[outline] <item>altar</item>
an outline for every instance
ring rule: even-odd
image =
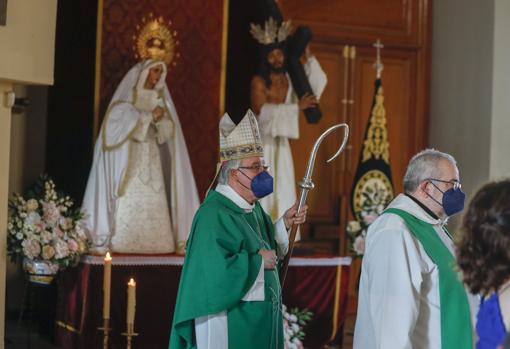
[[[112,263],[111,286],[111,319],[110,348],[116,349],[125,348],[127,339],[121,335],[126,329],[127,284],[130,278],[135,278],[137,285],[135,330],[139,335],[134,338],[134,348],[147,349],[166,349],[168,345],[171,325],[179,280],[184,258],[180,256],[170,255],[141,256],[137,255],[114,255]],[[348,281],[351,261],[350,257],[314,256],[291,258],[286,281],[283,292],[283,302],[289,308],[307,308],[315,314],[306,329],[305,345],[310,348],[317,348],[328,342],[337,342],[341,340],[347,302]],[[102,332],[97,329],[102,326],[102,304],[103,258],[99,256],[85,256],[77,267],[65,271],[58,278],[58,299],[56,319],[56,344],[65,349],[89,349],[102,347]]]

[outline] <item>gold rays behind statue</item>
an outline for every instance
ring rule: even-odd
[[[142,60],[149,59],[156,59],[165,62],[169,68],[176,65],[176,59],[180,56],[176,51],[176,47],[180,44],[176,39],[177,35],[176,31],[171,29],[171,21],[165,22],[162,16],[155,18],[151,12],[147,18],[143,17],[140,24],[136,26],[137,35],[133,36],[134,44],[133,49],[135,53],[135,57]]]

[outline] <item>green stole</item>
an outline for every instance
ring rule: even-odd
[[[403,210],[394,208],[388,208],[383,213],[392,213],[397,215],[402,218],[411,232],[419,241],[427,254],[438,267],[439,275],[439,287],[441,322],[441,349],[472,349],[472,329],[470,309],[465,289],[459,278],[458,273],[454,271],[455,259],[436,232],[432,225],[421,220]],[[443,228],[448,235],[447,229]]]

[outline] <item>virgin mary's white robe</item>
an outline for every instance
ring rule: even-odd
[[[176,249],[183,249],[189,233],[193,216],[199,205],[198,195],[187,150],[176,110],[165,82],[166,67],[154,89],[157,99],[146,90],[150,98],[146,98],[143,87],[150,68],[163,63],[151,60],[139,63],[128,72],[115,92],[103,122],[94,152],[94,158],[82,206],[85,216],[85,227],[97,252],[109,249],[115,252],[136,253],[161,253],[172,252]],[[165,110],[165,117],[156,123],[152,119],[152,110],[157,104]],[[152,100],[156,100],[155,105],[150,105]]]

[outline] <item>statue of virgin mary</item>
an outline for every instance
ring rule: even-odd
[[[89,177],[82,206],[86,230],[93,244],[91,252],[102,253],[106,252],[154,254],[178,252],[183,253],[193,217],[199,205],[199,199],[185,142],[175,107],[165,81],[167,69],[164,62],[150,59],[136,64],[124,77],[114,94],[108,108],[95,146],[93,163]]]

